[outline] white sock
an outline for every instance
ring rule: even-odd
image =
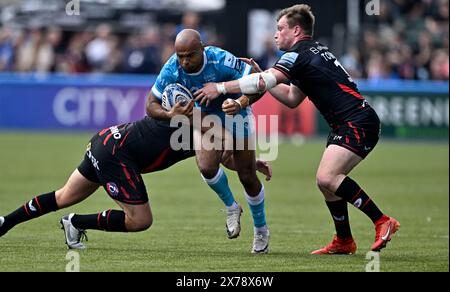
[[[238,205],[236,201],[235,200],[231,206],[226,206],[227,210],[228,211],[232,211],[237,209],[238,207]]]
[[[265,226],[259,227],[254,227],[254,231],[255,235],[257,233],[261,233],[266,234],[268,232],[268,228],[266,224]]]

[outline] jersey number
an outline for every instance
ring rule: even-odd
[[[354,82],[350,75],[349,74],[342,65],[335,57],[332,53],[328,52],[324,52],[326,53],[322,53],[321,55],[326,61],[333,60],[336,67],[340,67],[346,75],[349,81],[353,83]]]

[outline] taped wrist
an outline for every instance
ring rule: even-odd
[[[261,93],[276,86],[277,82],[276,78],[274,74],[270,72],[264,72],[260,73],[256,73],[245,76],[239,79],[239,83],[240,89],[243,94],[252,94]],[[261,78],[264,82],[265,86],[263,90],[259,89],[259,82]]]
[[[217,83],[216,86],[218,92],[222,94],[226,94],[227,93],[224,82],[220,82],[222,83]]]

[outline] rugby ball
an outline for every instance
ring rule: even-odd
[[[189,103],[189,101],[193,99],[193,97],[190,91],[184,86],[178,83],[174,83],[166,86],[163,92],[162,97],[162,106],[165,110],[169,111],[176,103],[181,102],[181,105],[184,106]]]

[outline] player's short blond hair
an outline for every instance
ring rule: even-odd
[[[279,14],[277,20],[278,21],[284,16],[286,16],[288,25],[291,28],[296,25],[300,26],[306,34],[312,36],[314,32],[315,17],[312,12],[310,6],[306,4],[299,4],[283,9]]]

